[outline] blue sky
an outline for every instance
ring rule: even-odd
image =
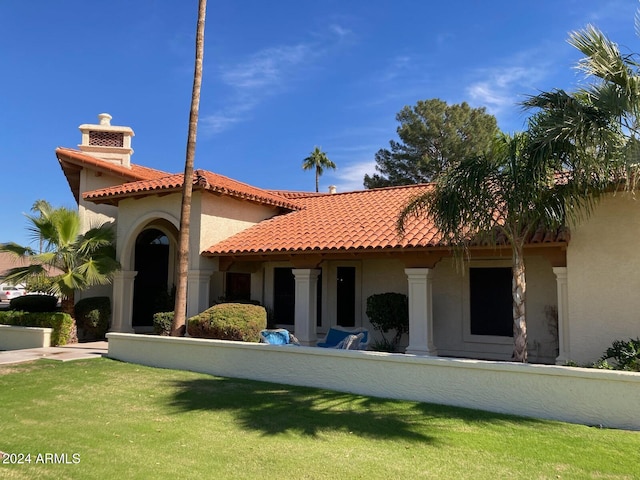
[[[301,170],[301,162],[318,145],[339,167],[321,178],[321,191],[334,183],[342,191],[362,188],[363,174],[374,172],[374,153],[396,137],[396,114],[403,106],[433,98],[485,108],[497,117],[501,130],[511,132],[523,129],[526,117],[518,105],[526,96],[555,88],[574,89],[583,78],[573,67],[581,55],[567,43],[568,32],[594,23],[627,52],[640,51],[634,28],[634,15],[639,4],[636,0],[493,0],[489,1],[349,0],[208,0],[204,72],[195,165],[263,188],[314,190],[314,174]],[[97,122],[97,113],[108,112],[113,116],[112,125],[127,125],[134,129],[132,162],[176,173],[183,171],[193,70],[197,0],[111,0],[105,3],[82,0],[0,1],[0,152],[2,169],[0,175],[0,242],[28,243],[24,214],[38,198],[59,206],[74,206],[74,200],[53,151],[59,146],[76,148],[80,140],[79,124]]]

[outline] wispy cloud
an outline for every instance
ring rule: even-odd
[[[238,90],[274,89],[282,85],[283,77],[286,72],[302,63],[312,55],[310,45],[298,44],[299,45],[274,47],[260,51],[252,55],[247,61],[228,67],[221,72],[221,78],[224,83]]]
[[[472,83],[465,89],[471,100],[475,103],[486,107],[489,112],[495,115],[499,114],[505,109],[511,109],[522,99],[522,95],[526,92],[531,91],[533,85],[544,76],[544,67],[513,65],[506,67],[497,67],[493,69],[485,69],[478,73],[484,77]]]
[[[212,114],[203,116],[202,120],[204,133],[214,134],[219,133],[249,118],[252,111],[266,99],[287,90],[311,68],[317,65],[319,59],[327,54],[332,45],[331,41],[338,42],[345,37],[351,35],[351,31],[337,24],[331,24],[321,41],[316,39],[289,45],[282,45],[265,48],[250,55],[241,61],[224,65],[218,71],[218,80],[232,92],[226,98],[226,104]]]
[[[338,165],[338,169],[327,176],[336,187],[338,192],[343,192],[357,190],[361,190],[363,187],[364,174],[371,174],[375,172],[375,160],[368,160],[350,164],[344,167]]]

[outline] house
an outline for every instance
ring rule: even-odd
[[[402,237],[395,231],[398,212],[409,199],[431,187],[418,185],[339,193],[317,193],[265,190],[204,170],[194,171],[188,286],[188,316],[202,311],[220,298],[258,301],[270,309],[277,325],[292,329],[302,344],[311,345],[332,325],[371,327],[366,316],[366,298],[375,293],[401,292],[409,298],[410,331],[406,343],[406,353],[502,360],[510,359],[512,348],[511,281],[511,248],[473,245],[469,262],[461,263],[449,250],[428,218],[412,219]],[[640,215],[636,202],[622,194],[606,198],[586,223],[572,227],[570,238],[566,231],[537,231],[524,249],[527,269],[527,312],[530,361],[543,363],[592,362],[615,340],[639,336],[640,286],[639,261],[635,249],[640,232]],[[164,172],[132,163],[132,128],[111,125],[109,114],[101,114],[99,124],[81,124],[82,141],[78,149],[58,148],[55,153],[77,202],[84,228],[103,222],[114,222],[117,233],[117,256],[122,268],[115,277],[113,287],[101,292],[113,298],[112,332],[143,332],[151,327],[151,305],[163,300],[175,282],[177,242],[183,175]]]

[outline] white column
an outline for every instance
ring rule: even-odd
[[[316,331],[317,321],[317,279],[321,272],[319,269],[291,269],[295,279],[295,308],[294,321],[295,335],[302,345],[315,346],[317,339]]]
[[[213,274],[213,270],[191,270],[188,272],[187,285],[187,306],[186,317],[189,318],[205,310],[209,307],[209,298],[211,275]]]
[[[553,267],[553,272],[556,276],[557,290],[558,339],[559,353],[555,363],[562,366],[571,360],[570,352],[568,296],[567,267]]]
[[[406,268],[405,273],[408,279],[409,326],[409,344],[405,353],[420,355],[428,355],[437,356],[437,350],[433,342],[433,325],[432,282],[431,273],[432,269],[428,268]]]
[[[134,279],[138,271],[121,271],[115,272],[113,283],[113,310],[111,327],[109,331],[123,333],[135,333],[132,324],[132,310],[134,286]]]

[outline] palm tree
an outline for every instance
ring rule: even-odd
[[[104,225],[90,229],[81,235],[81,224],[78,212],[64,207],[54,208],[46,201],[40,200],[34,204],[33,209],[38,215],[25,215],[30,223],[29,229],[34,241],[40,242],[42,248],[37,252],[30,248],[13,243],[0,244],[0,251],[11,253],[17,258],[27,259],[26,265],[10,269],[1,279],[15,283],[21,283],[29,281],[37,281],[41,284],[47,284],[48,293],[61,297],[61,310],[74,317],[75,291],[82,291],[92,286],[109,284],[119,266],[115,259],[114,232],[110,225]],[[74,324],[73,332],[77,331]]]
[[[309,156],[304,159],[302,166],[303,170],[310,170],[315,169],[316,191],[317,193],[319,190],[319,177],[323,174],[325,169],[336,169],[336,166],[319,147],[316,146]]]
[[[591,84],[572,93],[559,89],[533,96],[523,103],[525,108],[539,110],[530,119],[530,129],[538,148],[562,161],[565,169],[572,171],[574,175],[583,175],[582,180],[587,183],[599,180],[596,190],[610,187],[612,181],[617,183],[638,178],[631,170],[638,167],[638,118],[640,110],[640,64],[634,54],[623,55],[616,44],[595,27],[590,25],[584,29],[571,33],[568,42],[584,54],[577,66],[592,80]],[[589,173],[591,178],[584,177],[584,173]]]
[[[179,239],[178,244],[178,271],[176,288],[174,318],[172,322],[171,331],[171,336],[183,336],[186,330],[186,314],[190,227],[191,204],[193,184],[194,165],[199,108],[204,52],[204,33],[206,13],[206,0],[199,0],[199,4],[197,24],[195,62],[190,113],[182,195]]]
[[[513,136],[499,134],[489,151],[481,156],[464,159],[447,170],[426,193],[410,201],[399,216],[398,227],[401,232],[409,217],[424,214],[431,219],[442,235],[442,241],[456,248],[458,252],[467,250],[472,243],[478,242],[485,245],[497,245],[503,237],[512,249],[512,284],[514,345],[512,361],[527,362],[526,295],[526,281],[524,257],[524,247],[527,240],[538,228],[560,229],[573,207],[583,208],[589,204],[590,198],[568,182],[555,182],[555,162],[539,158],[532,149],[528,133],[518,133]]]

